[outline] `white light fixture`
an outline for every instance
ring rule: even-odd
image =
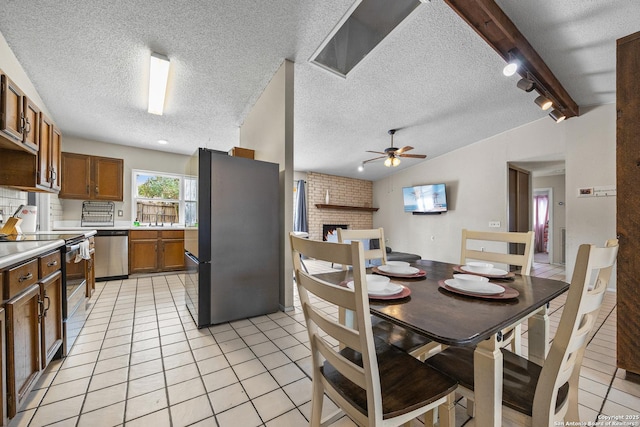
[[[563,121],[566,117],[563,113],[556,109],[553,109],[549,114],[550,117],[557,123],[559,123]]]
[[[358,167],[358,171],[361,172],[365,171],[364,170],[364,162],[362,162]]]
[[[161,139],[157,141],[159,143],[157,144],[165,145],[169,142],[168,141],[163,139]]]
[[[170,63],[168,57],[152,52],[150,60],[149,93],[148,108],[148,112],[152,114],[162,115],[163,113]]]
[[[551,108],[552,104],[551,100],[542,95],[540,95],[534,100],[535,104],[539,106],[544,112],[550,108]]]
[[[395,167],[399,165],[401,161],[399,158],[394,156],[391,162],[392,166]]]
[[[387,157],[384,162],[384,165],[387,167],[391,167],[392,163],[392,159],[391,157]]]
[[[514,75],[518,69],[518,62],[514,59],[513,59],[504,67],[503,72],[503,74],[508,77]]]

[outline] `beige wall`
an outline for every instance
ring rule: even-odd
[[[293,159],[294,64],[286,59],[266,87],[246,118],[240,129],[240,147],[256,150],[255,159],[279,164],[280,169],[280,195],[281,209],[279,221],[281,233],[280,248],[281,254],[280,303],[282,309],[289,310],[293,308],[293,270],[288,235],[293,229],[293,199],[291,195],[291,186],[294,180]]]
[[[115,202],[115,209],[123,211],[124,217],[116,217],[116,221],[132,221],[131,186],[132,170],[135,169],[180,174],[184,175],[189,156],[158,151],[130,147],[72,137],[63,135],[62,151],[75,153],[124,159],[124,178],[123,182],[124,202]],[[63,220],[81,220],[82,200],[72,200],[60,199],[63,209]]]
[[[307,176],[307,185],[309,232],[310,238],[316,240],[322,240],[322,224],[342,224],[347,225],[352,229],[368,229],[373,227],[373,213],[367,212],[345,210],[323,209],[316,208],[316,204],[325,204],[327,191],[329,192],[329,204],[348,206],[372,207],[373,195],[373,182],[369,181],[335,176],[310,172]]]
[[[454,263],[459,261],[461,228],[483,230],[507,230],[507,162],[542,160],[552,158],[566,159],[567,276],[571,277],[578,246],[583,243],[603,244],[606,239],[616,235],[615,218],[615,197],[581,199],[576,197],[577,187],[584,186],[610,185],[615,183],[615,104],[595,108],[558,125],[546,117],[540,120],[495,136],[422,163],[374,183],[374,204],[381,208],[374,216],[374,227],[385,227],[385,236],[394,250],[419,254],[423,257]],[[402,199],[402,187],[407,185],[446,182],[450,211],[441,215],[414,216],[403,212]],[[501,221],[501,229],[488,228],[489,221]]]

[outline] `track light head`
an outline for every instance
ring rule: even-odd
[[[534,102],[544,111],[548,110],[552,106],[552,102],[549,99],[542,95],[541,95],[536,98]]]
[[[530,92],[534,90],[536,86],[535,82],[527,78],[521,78],[517,83],[517,87],[522,90],[526,92]]]
[[[549,114],[550,117],[557,123],[559,123],[566,119],[566,117],[563,113],[556,109],[553,109]]]
[[[504,67],[503,72],[504,75],[508,77],[513,75],[517,72],[519,65],[518,61],[514,59],[511,59],[508,64]]]

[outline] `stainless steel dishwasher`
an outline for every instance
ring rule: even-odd
[[[129,230],[102,230],[98,229],[95,238],[95,275],[97,281],[128,278],[128,240]]]

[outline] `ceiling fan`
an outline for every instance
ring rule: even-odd
[[[366,150],[367,152],[381,154],[382,156],[363,161],[359,169],[363,169],[365,163],[371,162],[376,160],[385,159],[384,164],[387,167],[396,167],[401,163],[400,157],[411,158],[418,158],[423,159],[427,157],[425,154],[404,154],[408,151],[413,150],[413,147],[409,146],[405,146],[401,148],[394,147],[393,142],[393,137],[397,130],[396,129],[392,129],[387,132],[391,135],[391,146],[385,149],[384,152]]]

